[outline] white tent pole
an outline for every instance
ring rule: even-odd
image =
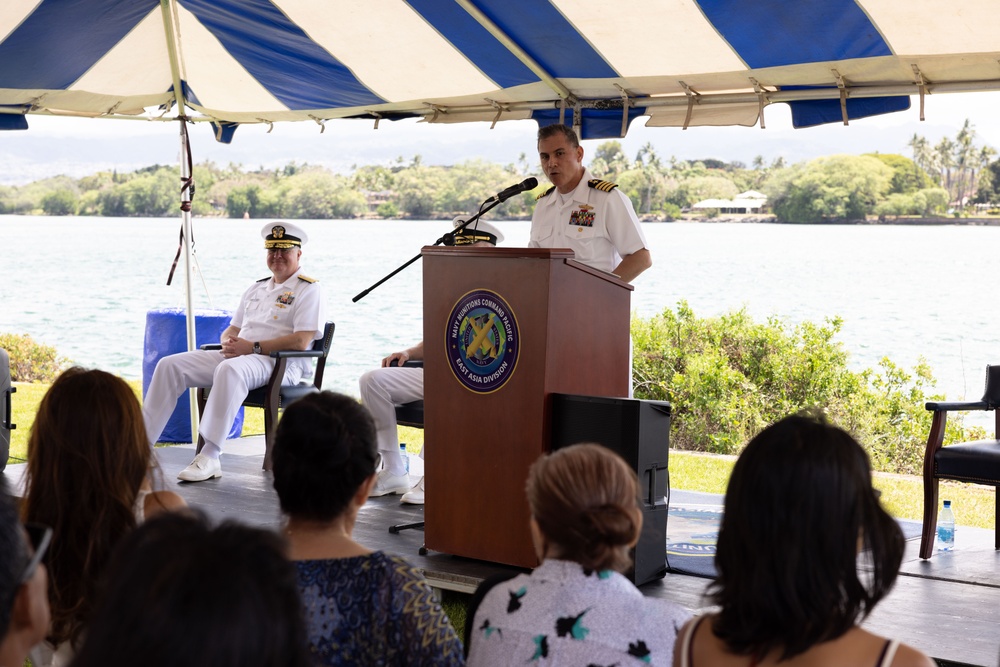
[[[180,172],[182,183],[181,200],[183,248],[185,260],[185,294],[187,347],[189,351],[196,349],[196,322],[192,299],[192,242],[191,205],[193,184],[191,170],[192,163],[185,116],[185,104],[179,54],[178,34],[175,28],[177,21],[176,12],[177,8],[175,0],[160,0],[161,11],[170,61],[174,97],[176,102],[180,127]],[[190,413],[192,442],[196,443],[199,423],[196,392],[189,389]]]
[[[192,284],[192,249],[191,245],[192,231],[191,213],[192,185],[190,166],[190,148],[184,126],[185,121],[181,119],[181,150],[180,173],[183,186],[181,192],[182,229],[183,235],[183,249],[185,260],[185,305],[187,312],[187,342],[188,350],[196,350],[196,334],[195,319],[193,315]]]
[[[183,187],[181,194],[182,227],[183,237],[183,249],[185,260],[185,292],[187,347],[188,351],[197,349],[196,326],[196,319],[193,306],[192,291],[192,249],[191,245],[192,233],[191,215],[192,183],[190,147],[186,130],[186,121],[182,118],[180,122],[181,155],[180,164],[180,171]],[[192,444],[197,441],[199,421],[196,392],[189,389]]]

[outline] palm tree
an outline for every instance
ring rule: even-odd
[[[913,159],[916,166],[926,172],[930,173],[932,166],[932,154],[927,139],[915,133],[908,143],[912,151]]]
[[[944,136],[939,143],[934,147],[934,154],[937,165],[943,178],[942,186],[947,190],[952,201],[955,201],[955,194],[952,188],[952,175],[951,171],[955,164],[955,149],[956,143]]]
[[[593,173],[606,180],[617,181],[620,174],[631,168],[630,162],[622,149],[620,142],[612,140],[600,144],[597,148],[590,166]]]
[[[660,181],[662,176],[661,161],[655,150],[651,142],[647,142],[638,152],[636,158],[636,167],[641,170],[645,187],[645,191],[643,196],[642,209],[644,213],[650,213],[652,206],[652,195],[654,186]]]
[[[976,148],[974,144],[976,135],[975,129],[970,120],[966,119],[956,138],[954,158],[954,163],[957,171],[956,186],[956,198],[963,207],[968,199],[969,190],[973,189],[974,185],[973,177],[976,167],[974,163],[976,159]]]
[[[518,156],[517,165],[517,174],[530,174],[538,166],[532,167],[529,163],[525,152],[520,152]]]
[[[979,181],[983,179],[983,173],[998,152],[990,146],[984,146],[979,149],[975,156],[974,167],[972,174],[972,182],[976,192],[971,193],[971,196],[975,196],[981,186]]]

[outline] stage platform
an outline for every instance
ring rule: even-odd
[[[1000,555],[993,548],[993,532],[960,526],[957,532],[955,551],[922,562],[918,557],[918,539],[909,540],[900,578],[892,592],[863,625],[871,631],[900,639],[923,650],[944,664],[997,665],[1000,645]],[[156,448],[165,487],[176,491],[192,506],[200,508],[216,520],[232,519],[277,529],[281,522],[277,499],[271,485],[271,475],[262,471],[263,437],[259,436],[226,442],[222,478],[194,484],[177,482],[176,474],[192,460],[193,445]],[[355,530],[355,539],[371,548],[398,554],[422,569],[433,587],[470,593],[481,580],[497,572],[514,572],[515,568],[432,552],[421,556],[423,533],[419,528],[390,535],[389,526],[423,521],[422,507],[402,505],[397,495],[370,500],[360,512]],[[670,573],[664,579],[640,587],[645,595],[672,600],[694,611],[707,606],[703,594],[709,579]],[[24,465],[12,465],[3,473],[14,487],[19,489]]]

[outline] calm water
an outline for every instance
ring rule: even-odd
[[[676,223],[644,225],[655,265],[637,280],[632,306],[641,315],[653,314],[684,299],[703,317],[745,306],[758,318],[774,315],[796,322],[838,315],[846,320],[841,336],[855,368],[872,366],[884,355],[909,368],[921,354],[929,360],[941,391],[951,400],[980,397],[986,363],[999,363],[1000,314],[990,298],[991,266],[1000,243],[1000,227],[952,227],[798,226]],[[130,378],[140,378],[146,311],[184,306],[182,273],[169,288],[164,283],[178,243],[179,219],[60,218],[0,216],[0,230],[8,252],[1,266],[0,331],[30,334],[79,364],[106,369]],[[421,266],[418,262],[355,304],[350,299],[448,230],[446,222],[303,221],[311,239],[303,254],[303,270],[323,281],[329,317],[338,323],[325,387],[357,395],[357,377],[387,354],[421,338]],[[260,221],[200,219],[195,221],[196,274],[194,291],[196,308],[233,308],[248,283],[268,275],[259,235]],[[500,222],[508,247],[527,244],[529,222]]]

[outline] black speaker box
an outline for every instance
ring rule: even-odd
[[[6,350],[0,349],[0,472],[4,471],[9,456],[10,436],[10,430],[16,427],[11,422],[11,394],[15,392],[16,388],[12,387],[9,360]]]
[[[666,548],[667,498],[669,494],[668,459],[671,405],[665,402],[622,398],[597,397],[552,393],[551,450],[583,442],[598,443],[618,453],[636,472],[639,483],[643,525],[639,541],[633,551],[634,567],[627,575],[637,585],[661,578],[666,574]]]

